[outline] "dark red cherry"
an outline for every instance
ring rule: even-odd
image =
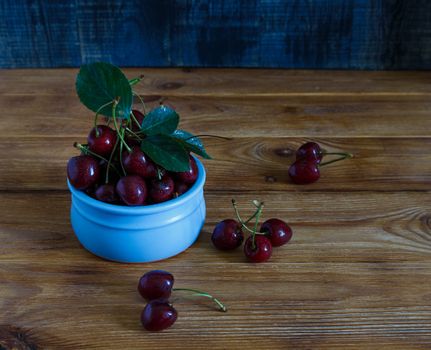
[[[140,177],[136,175],[130,175],[121,178],[117,183],[116,187],[116,191],[124,203],[130,206],[140,205],[144,204],[147,197],[147,187],[145,181]]]
[[[87,138],[87,141],[89,150],[103,157],[109,157],[115,145],[117,138],[117,134],[114,130],[107,126],[103,125],[98,125],[91,130]],[[96,134],[96,127],[98,132],[98,137]]]
[[[70,182],[75,188],[80,190],[84,190],[94,185],[99,181],[100,175],[100,169],[98,161],[94,158],[88,155],[81,155],[70,158],[67,165],[67,175]]]
[[[320,177],[320,173],[319,168],[317,163],[313,161],[301,160],[296,160],[289,168],[288,173],[293,182],[297,184],[308,184],[316,182]]]
[[[164,174],[161,179],[155,178],[151,179],[149,183],[149,193],[150,197],[154,203],[158,203],[166,201],[172,198],[174,191],[174,182],[172,178],[168,174]]]
[[[257,263],[265,262],[271,257],[272,251],[272,244],[268,238],[259,234],[255,234],[255,247],[253,248],[252,240],[252,236],[249,236],[245,242],[244,247],[244,251],[245,255],[249,261]]]
[[[183,194],[188,191],[189,187],[190,186],[182,182],[178,182],[178,180],[175,184],[174,191],[174,197],[177,197]]]
[[[275,218],[270,218],[272,219],[267,220],[261,225],[260,232],[265,233],[265,236],[270,240],[273,247],[278,247],[283,245],[290,241],[292,237],[292,231],[290,227],[283,221],[279,219]]]
[[[166,271],[160,270],[153,270],[144,274],[140,279],[138,285],[138,290],[140,294],[144,299],[148,300],[161,299],[168,300],[171,294],[174,282],[174,278],[172,274]]]
[[[99,200],[108,203],[115,203],[119,201],[119,198],[116,192],[115,187],[114,185],[110,184],[103,184],[97,188],[95,192],[95,198]]]
[[[152,178],[157,176],[157,169],[155,164],[142,152],[138,146],[134,146],[131,152],[125,151],[123,152],[122,159],[123,165],[127,173],[131,175],[138,175],[144,178]]]
[[[190,167],[188,171],[182,172],[177,172],[176,175],[177,179],[182,182],[189,185],[193,184],[196,180],[198,176],[198,168],[195,159],[192,157],[190,157]]]
[[[318,143],[312,142],[308,142],[300,146],[296,153],[296,159],[298,160],[303,159],[309,161],[315,161],[316,163],[320,163],[323,157],[323,152],[321,148]]]
[[[236,221],[232,219],[227,219],[218,223],[214,229],[211,238],[213,244],[217,249],[222,250],[232,250],[240,246],[244,239],[244,235],[241,229],[241,225]]]
[[[166,301],[158,300],[152,300],[146,305],[141,314],[141,321],[143,326],[146,330],[155,332],[157,331],[161,331],[172,326],[175,322],[177,318],[177,312],[175,308]]]
[[[138,131],[140,131],[140,127],[145,117],[143,113],[138,110],[132,110],[133,114],[135,118],[139,123],[139,126],[138,126],[133,118],[131,122],[132,124],[131,130],[136,133]]]

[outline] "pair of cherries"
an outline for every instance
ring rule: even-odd
[[[138,291],[142,297],[148,301],[141,314],[141,323],[146,330],[155,332],[157,331],[161,331],[173,325],[177,319],[178,314],[176,310],[169,301],[172,291],[185,291],[193,293],[193,295],[205,297],[209,298],[215,302],[221,311],[226,312],[227,310],[225,306],[217,299],[207,293],[192,289],[184,288],[173,288],[174,282],[174,278],[172,274],[166,271],[160,270],[153,270],[144,274],[140,279],[138,285]]]
[[[260,230],[257,232],[258,223],[265,203],[254,200],[253,203],[256,208],[255,212],[251,217],[244,221],[241,218],[235,200],[231,201],[238,220],[230,219],[226,219],[218,223],[214,229],[211,238],[213,245],[220,250],[233,250],[241,246],[244,240],[244,234],[243,229],[250,233],[244,244],[244,253],[247,259],[251,262],[259,263],[267,261],[272,256],[272,247],[279,247],[287,243],[291,240],[293,234],[291,228],[282,220],[275,218],[268,219],[260,226]],[[247,225],[255,217],[254,229],[250,229]]]
[[[295,184],[308,184],[316,182],[320,177],[320,167],[348,158],[352,158],[352,154],[344,152],[327,152],[320,147],[320,145],[314,142],[307,142],[299,147],[299,148],[296,152],[296,160],[289,168],[288,173],[290,177]],[[322,163],[322,160],[325,155],[337,155],[341,157]]]

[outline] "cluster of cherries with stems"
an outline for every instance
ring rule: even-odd
[[[209,298],[214,301],[220,311],[226,312],[227,308],[223,303],[208,293],[193,289],[183,288],[173,288],[174,278],[172,274],[166,271],[160,270],[153,270],[144,274],[140,279],[138,285],[138,291],[142,297],[148,301],[141,314],[141,323],[146,330],[155,332],[163,330],[173,325],[177,319],[178,314],[176,310],[169,301],[172,291],[184,291],[193,293],[194,296],[199,296]]]
[[[213,245],[220,250],[233,250],[241,246],[244,240],[244,236],[243,229],[250,233],[244,244],[244,253],[246,257],[250,262],[259,263],[267,261],[272,256],[272,247],[279,247],[287,243],[291,240],[293,232],[291,228],[282,220],[275,218],[267,219],[260,227],[259,233],[257,230],[260,218],[264,207],[264,203],[253,199],[253,204],[256,208],[255,213],[246,220],[241,219],[235,200],[232,198],[232,204],[238,221],[231,219],[226,219],[218,223],[214,229],[211,238]],[[254,226],[252,230],[246,225],[255,218]]]
[[[319,146],[321,145],[314,142],[307,142],[299,147],[299,148],[296,152],[296,160],[289,168],[288,173],[290,177],[295,184],[308,184],[316,182],[320,177],[320,168],[329,164],[353,157],[352,153],[342,152],[327,152]],[[327,155],[336,155],[340,157],[322,163],[322,158]]]
[[[95,119],[95,125],[88,134],[86,145],[74,143],[74,147],[81,151],[81,155],[73,157],[68,161],[67,172],[70,183],[77,189],[84,190],[90,195],[103,202],[114,204],[123,204],[132,206],[163,202],[179,196],[186,192],[194,183],[198,176],[198,170],[195,159],[190,155],[189,170],[182,172],[169,172],[153,162],[139,147],[139,140],[143,137],[140,133],[140,127],[145,117],[139,110],[132,110],[130,119],[119,126],[115,117],[108,119],[108,125],[97,125],[97,113]],[[112,118],[115,125],[115,130],[108,126]]]

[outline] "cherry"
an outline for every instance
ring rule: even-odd
[[[236,221],[232,219],[227,219],[218,223],[214,229],[211,238],[213,244],[217,249],[222,250],[232,250],[240,246],[244,239],[244,235],[241,229],[241,225]]]
[[[172,178],[168,174],[164,174],[160,180],[157,178],[151,179],[150,182],[149,194],[154,203],[158,203],[166,201],[172,198],[174,190],[174,182]]]
[[[70,158],[67,165],[67,175],[71,184],[77,189],[82,190],[86,189],[95,184],[99,181],[100,175],[100,169],[98,161],[94,158],[88,155],[81,155]]]
[[[108,157],[113,150],[117,140],[117,132],[107,126],[103,125],[98,125],[92,129],[87,137],[87,141],[89,150],[103,157]]]
[[[174,324],[177,318],[177,311],[172,305],[165,301],[161,300],[152,300],[146,305],[141,314],[141,321],[144,328],[149,331],[160,331],[168,328]]]
[[[140,127],[145,117],[145,115],[141,112],[138,110],[132,110],[133,115],[138,122],[139,124],[139,126],[138,126],[133,118],[132,119],[131,123],[132,125],[131,130],[136,133],[136,132],[140,131]]]
[[[315,161],[312,161],[301,159],[294,162],[289,168],[288,173],[293,182],[297,184],[308,184],[316,182],[320,177],[320,173],[318,165]]]
[[[170,297],[172,290],[174,282],[174,278],[172,274],[166,271],[160,270],[154,270],[146,273],[140,278],[138,285],[138,290],[141,296],[147,300],[162,299],[166,300]]]
[[[177,179],[182,182],[189,185],[193,184],[196,180],[198,176],[198,170],[196,162],[194,158],[190,157],[190,169],[184,172],[177,172],[176,175]]]
[[[320,163],[322,159],[324,154],[321,148],[318,143],[312,142],[308,142],[300,146],[296,153],[296,158],[297,160],[304,159],[308,161],[315,161],[316,163]]]
[[[124,168],[128,174],[138,175],[144,178],[152,178],[157,176],[157,169],[155,164],[142,152],[138,146],[134,146],[129,154],[129,151],[124,151],[122,159],[123,164]]]
[[[117,183],[116,190],[123,202],[130,206],[139,205],[144,204],[147,197],[147,187],[145,181],[141,177],[134,175],[130,175],[121,178]]]
[[[119,201],[119,198],[115,190],[115,189],[114,185],[110,184],[103,184],[97,188],[95,192],[95,198],[99,200],[108,203],[115,203]]]
[[[188,191],[189,187],[190,186],[182,182],[177,182],[175,183],[174,192],[174,196],[177,197],[183,194]]]
[[[260,232],[265,233],[265,236],[270,240],[273,247],[278,247],[283,245],[290,241],[292,235],[292,231],[290,227],[283,221],[279,219],[274,218],[267,220],[261,225]]]
[[[271,257],[272,251],[272,245],[270,240],[266,237],[257,233],[254,237],[254,247],[253,244],[253,235],[248,237],[244,245],[244,251],[245,255],[249,261],[257,263],[265,262]]]

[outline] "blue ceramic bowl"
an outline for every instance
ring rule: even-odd
[[[88,251],[102,258],[114,261],[128,263],[136,263],[149,262],[169,258],[185,250],[193,244],[197,238],[205,221],[206,208],[203,191],[206,175],[205,170],[201,162],[195,157],[199,173],[197,181],[187,192],[175,199],[162,203],[145,206],[138,206],[134,207],[114,205],[102,202],[92,198],[85,193],[76,189],[68,182],[68,186],[72,194],[71,217],[71,223],[74,231],[79,241]]]

